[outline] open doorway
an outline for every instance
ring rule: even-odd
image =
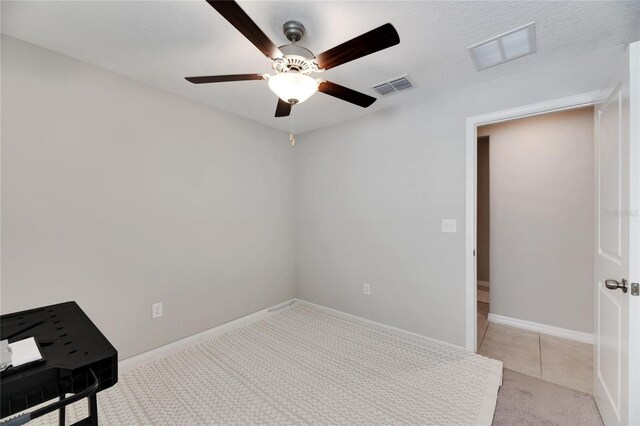
[[[477,352],[503,361],[505,368],[584,392],[592,392],[593,289],[594,229],[594,115],[592,106],[516,119],[478,127],[477,132],[476,244]]]
[[[476,209],[477,231],[476,259],[477,265],[477,340],[476,350],[478,350],[488,328],[488,315],[490,311],[490,169],[489,144],[490,136],[486,135],[477,137],[477,205]]]

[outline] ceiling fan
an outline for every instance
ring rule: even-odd
[[[253,80],[268,80],[268,87],[279,97],[276,109],[275,117],[289,116],[293,105],[304,102],[317,91],[365,108],[375,102],[376,98],[323,79],[312,78],[311,74],[321,72],[398,44],[400,40],[395,28],[388,23],[317,55],[297,44],[305,34],[305,27],[297,21],[287,21],[283,27],[284,34],[291,43],[278,47],[268,38],[235,1],[231,0],[206,1],[266,56],[272,63],[275,74],[244,74],[190,77],[186,77],[187,81],[195,84]]]

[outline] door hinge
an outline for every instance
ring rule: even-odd
[[[639,296],[640,294],[640,283],[631,283],[630,286],[630,294],[633,296]]]

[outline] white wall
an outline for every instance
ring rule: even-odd
[[[640,41],[640,16],[639,16],[634,26],[634,30],[630,37],[629,38],[629,43],[635,42],[636,41]]]
[[[332,127],[301,135],[292,151],[282,133],[177,97],[58,54],[2,36],[2,313],[65,300],[77,300],[116,346],[124,358],[296,296],[461,345],[465,337],[464,232],[465,194],[465,121],[468,116],[598,89],[608,74],[609,65],[623,50],[617,48],[439,95],[419,104],[379,112]],[[441,218],[458,219],[458,234],[441,234]],[[154,321],[150,317],[150,304],[157,301],[165,302],[165,317]],[[362,282],[372,283],[372,296],[362,296]]]
[[[297,281],[299,297],[358,315],[464,346],[465,342],[465,149],[467,117],[600,89],[609,74],[610,66],[623,51],[619,47],[435,96],[423,103],[375,113],[356,120],[299,136],[296,148],[296,221]],[[457,234],[445,234],[440,232],[442,218],[457,219]],[[362,295],[362,282],[371,283],[371,296]]]
[[[594,130],[593,107],[541,115],[482,127],[478,129],[478,136],[490,136],[489,146],[491,162],[490,173],[490,227],[491,313],[587,333],[593,333],[593,311],[594,193]]]
[[[2,313],[76,299],[119,351],[122,359],[294,297],[293,176],[293,153],[284,134],[102,70],[82,62],[3,36],[2,41]],[[151,320],[151,303],[164,301],[164,318]]]

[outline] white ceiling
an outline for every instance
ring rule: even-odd
[[[388,108],[428,98],[431,94],[492,79],[624,43],[637,25],[640,14],[640,1],[569,2],[477,1],[428,2],[424,1],[241,1],[240,5],[277,45],[286,44],[280,27],[287,20],[299,20],[306,26],[307,34],[301,43],[316,54],[387,22],[393,23],[400,36],[399,45],[325,72],[321,77],[372,95],[369,86],[405,74],[417,85],[416,89],[382,98],[366,110],[319,93],[294,109],[295,130],[300,133]],[[288,118],[273,118],[277,99],[264,81],[193,85],[184,80],[183,76],[271,72],[268,60],[251,44],[204,1],[1,1],[2,33],[39,45],[177,94],[285,131],[289,129]],[[466,47],[525,24],[536,22],[537,53],[484,71],[476,71]]]

